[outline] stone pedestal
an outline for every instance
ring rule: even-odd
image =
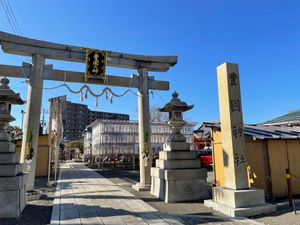
[[[195,152],[190,151],[190,147],[188,143],[183,142],[175,143],[165,143],[163,151],[159,153],[159,158],[156,162],[156,167],[151,168],[151,176],[152,180],[151,185],[151,194],[152,194],[168,203],[180,202],[208,198],[208,191],[206,183],[207,173],[206,169],[201,168],[200,160],[196,159]]]
[[[254,188],[242,190],[236,190],[223,187],[213,187],[213,199],[204,201],[205,206],[209,207],[224,214],[234,217],[245,217],[257,215],[262,214],[267,214],[276,211],[276,205],[269,204],[265,203],[265,198],[263,189],[254,189]]]
[[[251,216],[268,213],[276,211],[276,206],[265,203],[264,190],[249,188],[248,182],[247,169],[246,171],[247,161],[245,151],[245,140],[243,128],[242,106],[241,102],[240,85],[239,73],[237,64],[229,63],[225,63],[217,68],[218,78],[219,102],[221,128],[224,174],[224,187],[213,187],[213,199],[204,201],[205,205],[230,216],[236,217],[243,216]]]
[[[18,163],[18,158],[15,153],[15,146],[13,143],[6,141],[0,141],[0,218],[17,217],[19,216],[26,205],[26,189],[27,173],[23,173],[23,165]]]
[[[141,191],[150,191],[150,189],[151,185],[149,184],[143,184],[139,182],[140,183],[137,183],[133,185],[132,186],[133,189],[140,192]]]

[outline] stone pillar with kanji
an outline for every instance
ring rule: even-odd
[[[220,119],[221,123],[223,155],[224,171],[224,176],[225,186],[232,189],[240,190],[249,188],[246,166],[245,141],[243,130],[243,121],[241,100],[240,87],[240,81],[238,71],[238,64],[226,64],[218,67],[218,79],[219,101]]]
[[[240,87],[240,82],[238,65],[233,63],[224,63],[217,68],[218,80],[219,104],[222,142],[223,163],[224,171],[224,186],[218,187],[214,187],[212,192],[213,196],[213,200],[206,200],[205,205],[223,213],[234,217],[245,216],[251,216],[275,211],[277,207],[265,203],[264,191],[260,189],[249,188],[247,172],[247,165],[245,141],[243,122],[242,107]]]

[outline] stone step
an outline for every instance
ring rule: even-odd
[[[169,160],[157,159],[156,162],[156,167],[158,167],[162,169],[183,169],[196,168],[200,168],[201,166],[200,160],[199,159],[189,160]]]
[[[0,153],[15,153],[16,147],[15,149],[15,144],[11,142],[4,141],[0,141]]]
[[[159,159],[168,160],[187,159],[196,159],[196,152],[184,150],[185,151],[163,151],[159,152]]]
[[[16,164],[19,160],[18,161],[18,156],[14,153],[0,153],[0,164]]]
[[[13,190],[4,191],[0,191],[0,218],[18,217],[20,215],[26,204],[26,185],[24,184],[24,185],[19,187],[19,189]]]
[[[219,203],[212,200],[204,200],[204,205],[207,207],[220,212],[226,215],[233,217],[247,217],[265,214],[269,214],[275,212],[276,210],[276,205],[268,204],[267,203],[260,205],[252,206],[248,207],[236,208]]]
[[[171,151],[175,150],[173,151],[182,150],[190,150],[190,144],[189,144],[185,142],[171,142],[169,143],[165,143],[163,146],[163,150],[166,151]]]
[[[9,190],[16,190],[20,189],[20,187],[24,186],[26,183],[28,174],[26,173],[21,173],[16,176],[10,177],[0,177],[0,191]]]
[[[206,180],[207,178],[207,170],[203,168],[199,169],[187,169],[173,170],[169,170],[161,169],[157,167],[152,167],[151,170],[151,176],[154,177],[160,178],[166,180],[190,180],[197,179]]]
[[[20,173],[23,172],[23,164],[9,164],[5,165],[0,165],[0,177],[11,177],[15,176]]]
[[[225,205],[235,208],[251,207],[252,206],[261,205],[265,204],[264,190],[262,189],[251,188],[243,190],[236,190],[228,188],[222,187],[214,187],[212,191],[213,193],[213,201]]]

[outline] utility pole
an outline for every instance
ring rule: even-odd
[[[45,114],[48,114],[48,110],[47,110],[43,108],[42,114],[41,127],[42,128],[41,132],[43,135],[44,131],[44,127],[46,126],[45,119]]]
[[[22,117],[21,124],[21,128],[23,134],[23,126],[24,114],[27,113],[23,110],[21,110]]]

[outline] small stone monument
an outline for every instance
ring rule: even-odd
[[[236,217],[243,216],[251,216],[275,211],[276,207],[273,205],[265,203],[265,198],[264,191],[260,189],[249,188],[246,166],[245,139],[243,129],[242,106],[241,102],[239,73],[237,64],[229,63],[225,63],[217,68],[218,78],[219,103],[223,154],[224,174],[224,187],[213,187],[212,193],[213,195],[213,199],[204,201],[205,205],[230,216]]]
[[[19,160],[15,152],[15,144],[11,142],[11,138],[5,130],[9,122],[13,121],[16,119],[10,115],[11,111],[11,104],[24,104],[24,101],[20,98],[19,94],[17,94],[8,86],[9,80],[3,77],[0,81],[0,149],[0,218],[17,217],[20,215],[26,204],[26,189],[27,173],[23,173],[23,165],[19,164]]]
[[[180,202],[208,198],[208,191],[206,183],[207,173],[206,169],[201,169],[201,165],[200,160],[196,158],[195,152],[190,151],[190,145],[186,142],[186,138],[181,132],[182,127],[185,125],[185,121],[183,120],[182,113],[193,108],[193,105],[189,106],[178,98],[178,93],[174,91],[172,100],[159,110],[162,112],[169,112],[169,119],[168,123],[171,128],[171,133],[166,144],[164,144],[163,151],[159,152],[159,158],[156,162],[156,167],[151,167],[151,194],[152,194],[168,203]]]

